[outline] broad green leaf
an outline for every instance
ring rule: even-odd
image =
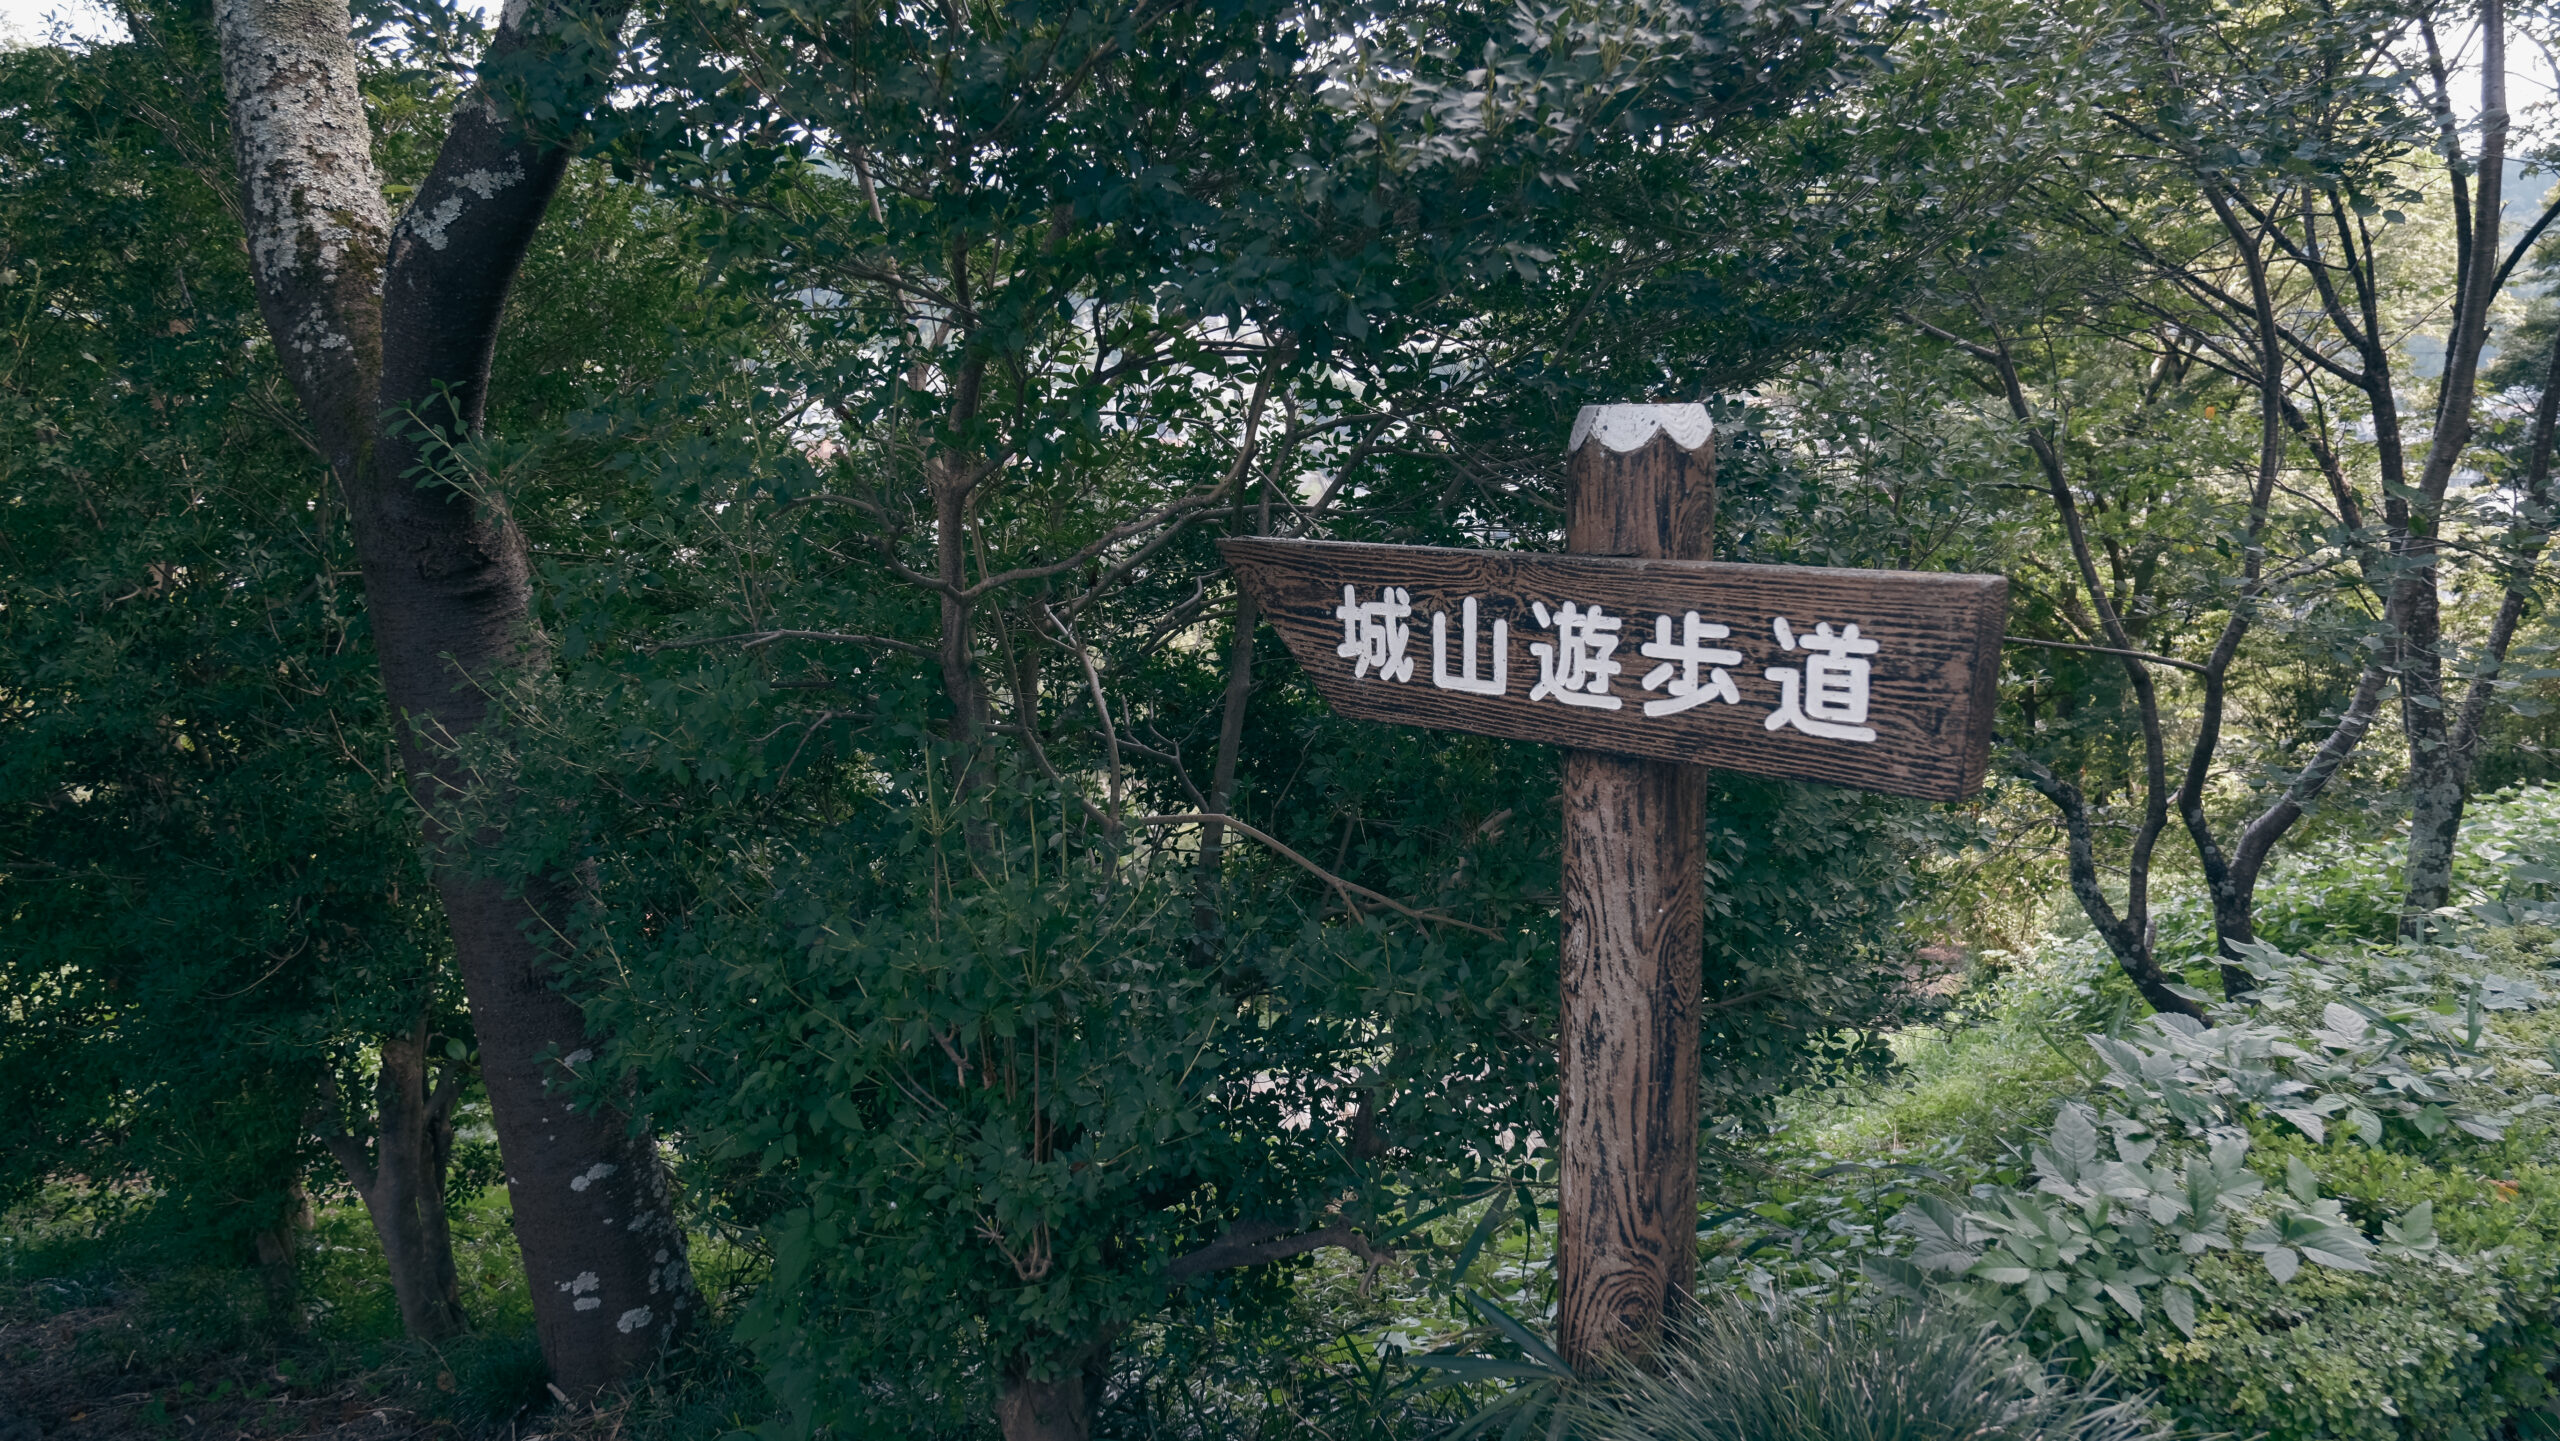
[[[2192,1339],[2196,1333],[2196,1318],[2194,1298],[2184,1286],[2171,1285],[2163,1289],[2159,1298],[2162,1309],[2183,1334]]]

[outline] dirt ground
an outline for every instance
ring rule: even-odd
[[[186,1437],[186,1441],[541,1441],[615,1441],[623,1430],[613,1409],[582,1408],[574,1417],[555,1407],[536,1415],[530,1407],[508,1422],[467,1426],[424,1414],[405,1394],[413,1379],[388,1371],[305,1381],[290,1357],[248,1356],[174,1364],[150,1359],[155,1349],[139,1308],[113,1303],[53,1311],[12,1298],[0,1304],[0,1441],[136,1441]],[[447,1371],[435,1378],[448,1391],[454,1379]]]
[[[145,1437],[328,1438],[332,1441],[389,1441],[441,1433],[421,1426],[414,1414],[366,1396],[361,1381],[318,1392],[295,1385],[285,1371],[247,1358],[182,1374],[144,1361],[135,1321],[123,1307],[102,1304],[47,1315],[15,1307],[0,1313],[0,1441],[119,1441]]]

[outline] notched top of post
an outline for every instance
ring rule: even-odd
[[[1634,451],[1649,443],[1656,434],[1667,434],[1681,450],[1695,451],[1710,442],[1714,424],[1704,404],[1647,405],[1620,404],[1583,406],[1579,412],[1568,441],[1567,455],[1579,451],[1587,441],[1595,440],[1609,450],[1621,453]]]
[[[1346,716],[1485,734],[1942,800],[1961,798],[1979,785],[1986,766],[2008,592],[2005,577],[1744,565],[1697,561],[1238,538],[1219,543],[1228,561],[1329,703]]]

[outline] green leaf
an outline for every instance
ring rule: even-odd
[[[1497,1194],[1471,1232],[1453,1263],[1451,1275],[1462,1280],[1490,1238],[1496,1234],[1509,1208],[1511,1194],[1506,1190]]]
[[[1376,1244],[1385,1245],[1412,1233],[1421,1226],[1444,1215],[1485,1199],[1490,1192],[1486,1190],[1470,1190],[1408,1218],[1377,1237]]]
[[[2287,1157],[2287,1189],[2299,1200],[2308,1206],[2319,1199],[2317,1177],[2300,1157]]]
[[[1477,1293],[1469,1292],[1468,1299],[1480,1315],[1511,1339],[1536,1363],[1555,1376],[1571,1380],[1575,1373],[1562,1357],[1518,1320]]]
[[[2377,1273],[2379,1269],[2358,1250],[2332,1250],[2318,1246],[2305,1244],[2300,1252],[2304,1258],[2329,1268],[2364,1273]]]
[[[1871,1256],[1861,1259],[1859,1271],[1887,1292],[1912,1300],[1925,1300],[1929,1293],[1929,1280],[1925,1272],[1908,1260],[1889,1256]]]
[[[2171,1285],[2162,1291],[2159,1298],[2162,1309],[2183,1334],[2192,1340],[2196,1334],[2196,1314],[2193,1296],[2185,1286]]]
[[[1428,1353],[1409,1357],[1410,1363],[1427,1369],[1449,1373],[1456,1379],[1448,1384],[1501,1379],[1530,1380],[1553,1379],[1553,1372],[1541,1365],[1450,1353]]]
[[[2305,1108],[2291,1107],[2271,1107],[2272,1113],[2293,1125],[2315,1143],[2321,1143],[2325,1138],[2325,1125],[2322,1117],[2316,1112]]]
[[[2098,1153],[2098,1136],[2092,1115],[2086,1106],[2066,1103],[2060,1110],[2050,1136],[2054,1154],[2068,1166],[2067,1178],[2076,1180],[2085,1169],[2095,1164]]]

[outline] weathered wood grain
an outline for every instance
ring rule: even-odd
[[[1558,1343],[1571,1365],[1590,1370],[1614,1354],[1643,1351],[1687,1303],[1694,1282],[1706,772],[1697,765],[1572,749],[1564,755],[1560,995]],[[1696,423],[1694,447],[1622,410],[1622,424],[1571,449],[1567,542],[1573,550],[1652,560],[1699,560],[1711,554],[1716,462],[1710,427]],[[1611,443],[1649,432],[1651,437],[1622,451]]]
[[[1726,564],[1693,560],[1565,555],[1241,538],[1219,542],[1231,565],[1329,703],[1351,717],[1456,730],[1941,800],[1959,799],[1979,786],[1987,761],[2008,585],[2003,577]],[[1803,652],[1782,650],[1771,626],[1781,616],[1799,632],[1854,622],[1880,646],[1871,659],[1870,744],[1764,728],[1781,692],[1766,670],[1803,664]],[[1527,699],[1540,674],[1529,645],[1553,638],[1531,609],[1539,601],[1554,610],[1569,601],[1626,618],[1613,689],[1623,708],[1607,711]],[[1721,644],[1742,653],[1743,663],[1727,668],[1742,703],[1714,701],[1669,716],[1645,716],[1640,679],[1654,663],[1635,654],[1661,614],[1680,620],[1690,610],[1733,631]],[[1353,662],[1335,654],[1345,629],[1336,615],[1346,583],[1367,601],[1385,586],[1404,586],[1411,598],[1410,681],[1355,676]],[[1461,669],[1462,604],[1470,595],[1478,601],[1480,676],[1490,672],[1490,631],[1496,619],[1507,625],[1507,692],[1497,699],[1434,686],[1432,616],[1449,616],[1449,669]],[[1694,505],[1679,521],[1701,524],[1713,505]]]
[[[1564,757],[1560,1013],[1558,1342],[1576,1369],[1649,1345],[1662,1322],[1685,1308],[1695,1280],[1704,835],[1707,772],[1704,768],[1573,750]]]

